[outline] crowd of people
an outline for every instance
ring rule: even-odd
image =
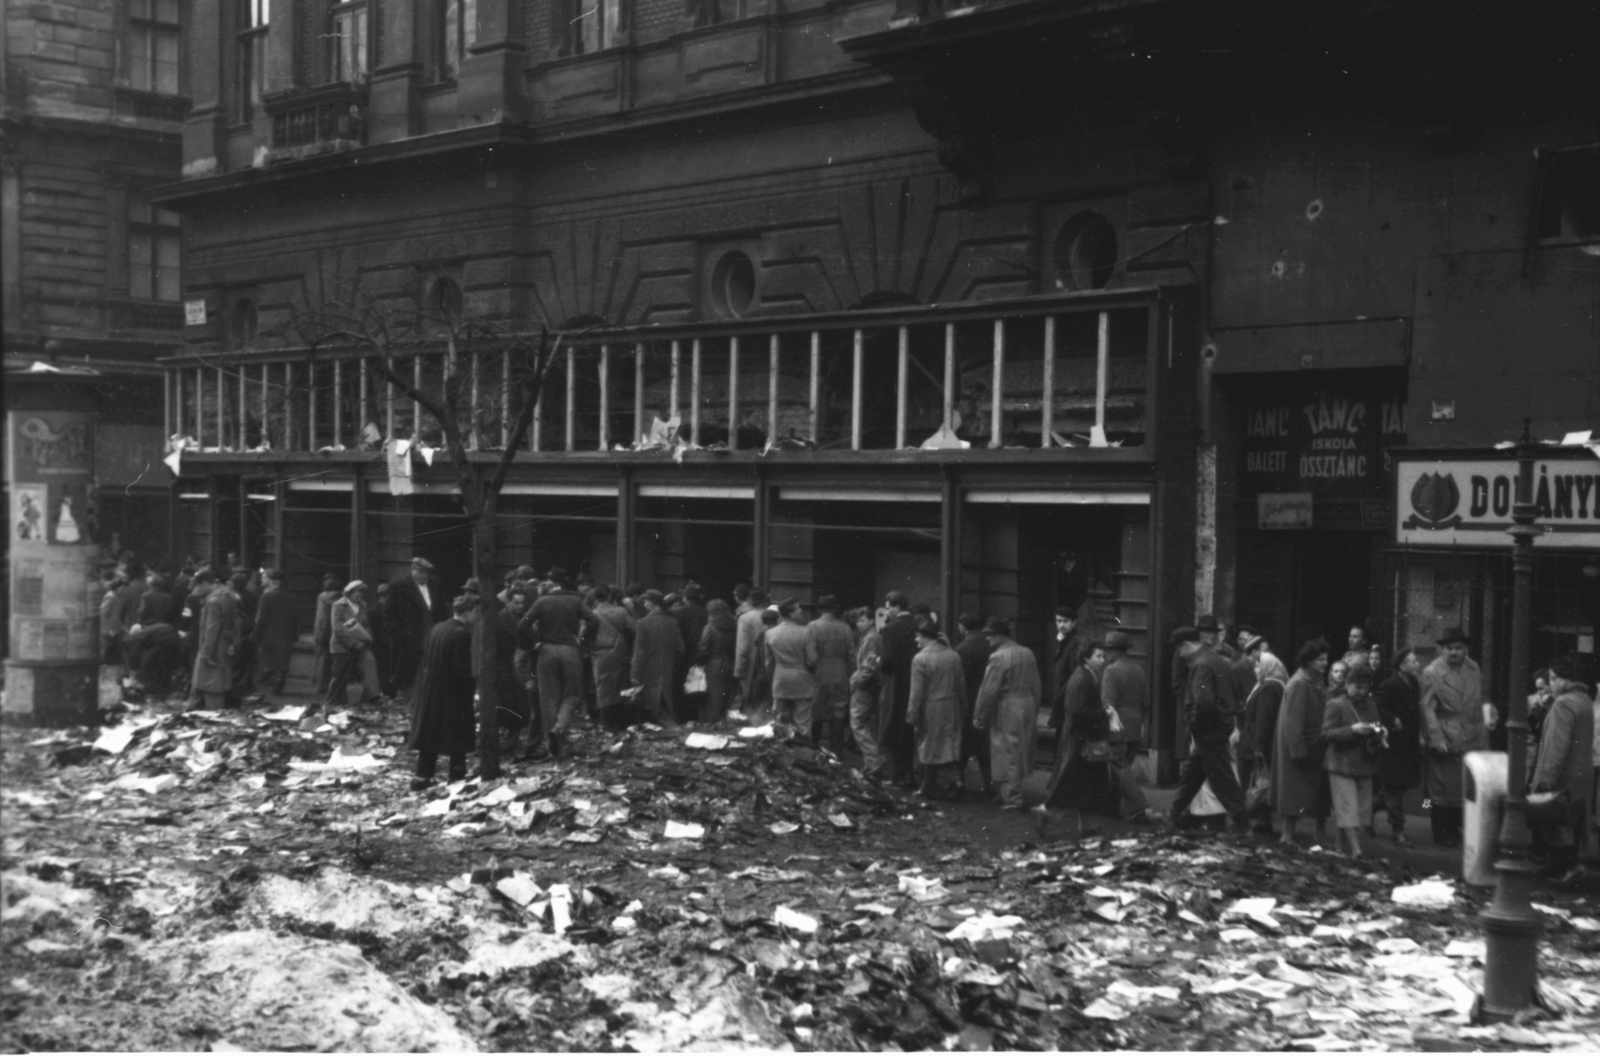
[[[812,743],[860,753],[863,773],[926,797],[961,798],[975,762],[982,794],[1020,811],[1023,780],[1032,773],[1042,709],[1056,742],[1043,809],[1144,822],[1153,819],[1133,763],[1149,732],[1151,696],[1146,672],[1123,629],[1080,637],[1077,611],[1059,608],[1048,663],[1017,642],[1007,618],[962,614],[948,636],[933,611],[891,590],[880,607],[845,608],[829,594],[808,605],[741,583],[729,599],[708,598],[694,581],[667,595],[638,583],[622,588],[522,566],[506,574],[491,607],[474,579],[449,598],[426,558],[416,557],[406,575],[375,587],[325,576],[312,627],[315,697],[304,722],[345,701],[350,687],[410,706],[417,789],[430,784],[443,754],[451,781],[462,778],[477,740],[478,683],[493,680],[502,751],[522,760],[563,755],[579,716],[615,729],[646,721],[668,728],[729,718],[788,726]],[[1316,631],[1303,635],[1291,671],[1251,627],[1224,628],[1207,615],[1172,633],[1172,690],[1180,706],[1184,759],[1168,823],[1181,825],[1204,796],[1242,833],[1276,833],[1290,843],[1303,819],[1323,838],[1331,816],[1338,844],[1357,856],[1382,819],[1395,843],[1405,844],[1406,800],[1421,785],[1437,845],[1462,842],[1464,754],[1505,744],[1503,713],[1485,700],[1482,678],[1461,627],[1441,633],[1430,661],[1412,646],[1388,655],[1356,625],[1339,651]],[[299,631],[299,604],[277,569],[246,570],[233,554],[223,563],[146,568],[130,556],[107,571],[101,623],[106,663],[126,666],[132,686],[158,695],[186,687],[191,706],[233,707],[269,686],[282,693]],[[1542,669],[1530,705],[1528,788],[1539,851],[1555,875],[1571,874],[1588,824],[1600,755],[1595,705],[1575,657]],[[493,608],[494,671],[477,671],[471,631]]]

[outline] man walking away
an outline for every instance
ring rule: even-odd
[[[365,584],[359,580],[354,580],[344,586],[340,599],[331,606],[329,619],[331,631],[330,651],[331,673],[328,689],[322,702],[322,711],[327,715],[348,705],[347,688],[352,681],[361,682],[363,655],[371,642],[370,630],[365,624]],[[311,717],[318,711],[316,705],[309,706],[302,721],[302,729],[314,729],[317,722]]]
[[[514,581],[505,592],[505,607],[495,613],[496,653],[496,669],[495,676],[502,755],[515,759],[519,743],[526,736],[524,760],[535,752],[537,741],[526,684],[530,677],[534,677],[526,650],[519,648],[521,620],[531,606],[527,586]]]
[[[1420,706],[1423,718],[1427,751],[1425,784],[1432,811],[1431,819],[1434,843],[1452,848],[1461,844],[1463,805],[1462,757],[1468,752],[1488,749],[1488,735],[1479,666],[1468,656],[1467,637],[1462,627],[1450,627],[1437,641],[1443,652],[1430,663],[1422,674]]]
[[[330,573],[323,576],[322,589],[317,598],[313,629],[314,662],[313,667],[313,678],[316,695],[325,695],[332,673],[332,664],[330,660],[331,632],[330,614],[333,604],[342,596],[337,577]]]
[[[1003,617],[992,617],[985,626],[984,633],[992,649],[977,703],[973,723],[979,730],[989,730],[992,773],[999,786],[1002,811],[1023,809],[1021,784],[1032,773],[1041,688],[1037,662],[1032,652],[1011,639],[1011,622]]]
[[[910,728],[904,719],[909,696],[911,663],[916,651],[915,640],[916,620],[911,614],[909,600],[900,591],[889,591],[885,601],[887,613],[882,631],[884,683],[880,703],[880,745],[888,760],[891,779],[909,789],[915,787],[913,768],[914,745]]]
[[[1108,661],[1100,674],[1100,695],[1104,705],[1116,714],[1121,730],[1112,729],[1108,739],[1111,751],[1110,770],[1119,792],[1121,817],[1131,820],[1142,820],[1147,816],[1148,800],[1133,768],[1138,749],[1143,745],[1149,705],[1149,683],[1143,665],[1128,656],[1131,640],[1125,631],[1112,630],[1103,641]]]
[[[590,650],[599,721],[611,729],[626,726],[620,694],[629,671],[637,628],[637,620],[628,608],[614,600],[612,589],[603,585],[595,588],[595,613],[598,619],[596,635]]]
[[[591,638],[599,631],[599,620],[572,591],[567,573],[563,568],[551,568],[549,578],[556,588],[535,600],[523,622],[528,629],[525,636],[536,648],[536,670],[542,726],[546,734],[551,756],[560,757],[574,712],[581,706],[583,689],[579,644],[586,627]]]
[[[1530,802],[1551,799],[1555,805],[1548,818],[1537,818],[1535,832],[1550,857],[1544,874],[1560,885],[1567,885],[1580,878],[1579,843],[1587,829],[1594,788],[1593,743],[1595,735],[1594,706],[1580,679],[1578,658],[1566,656],[1550,666],[1550,688],[1555,697],[1541,725],[1537,754],[1529,781]]]
[[[466,779],[466,755],[474,749],[476,736],[475,681],[473,673],[472,628],[481,620],[480,599],[464,594],[452,603],[452,618],[431,628],[420,664],[413,697],[412,731],[406,747],[419,753],[411,789],[418,792],[432,784],[440,753],[449,756],[448,781],[452,783]]]
[[[957,622],[963,636],[955,648],[962,665],[967,699],[969,707],[962,729],[962,744],[959,770],[963,786],[968,760],[976,760],[981,780],[980,794],[987,799],[995,793],[991,768],[989,734],[975,727],[976,707],[989,658],[993,651],[982,631],[983,619],[976,613],[962,613]]]
[[[293,654],[293,647],[298,630],[295,595],[285,589],[285,575],[279,568],[267,571],[267,586],[259,601],[254,632],[257,662],[260,673],[259,681],[270,685],[274,694],[283,694]]]
[[[965,677],[959,655],[947,644],[932,619],[925,619],[919,623],[916,633],[917,653],[913,659],[906,720],[915,732],[917,759],[922,768],[922,782],[916,794],[923,797],[938,796],[938,773],[943,769],[959,767],[962,727],[966,725],[967,703]],[[960,799],[962,788],[959,777],[951,793],[953,799]]]
[[[203,695],[207,709],[216,710],[231,703],[233,681],[231,667],[232,659],[237,650],[240,634],[237,598],[227,585],[215,584],[207,594],[200,618],[198,651],[192,678],[193,692]]]
[[[750,589],[747,608],[737,616],[735,663],[735,673],[741,688],[741,708],[747,715],[751,712],[758,695],[753,684],[757,668],[765,668],[760,642],[765,630],[762,615],[768,604],[768,594],[758,587]]]
[[[671,730],[679,729],[679,724],[671,713],[673,697],[672,686],[679,658],[686,652],[678,621],[664,609],[664,597],[659,591],[649,590],[644,593],[643,601],[647,611],[645,618],[639,621],[631,663],[631,680],[641,688],[635,702],[648,720]]]
[[[862,772],[874,781],[882,779],[885,763],[878,744],[878,711],[881,686],[882,639],[870,609],[863,607],[851,611],[847,618],[857,629],[858,639],[855,649],[855,669],[850,677],[850,721],[857,748],[862,753]]]
[[[1190,672],[1186,690],[1190,734],[1194,742],[1193,753],[1183,762],[1177,794],[1173,802],[1169,822],[1175,824],[1207,781],[1230,817],[1236,832],[1249,834],[1244,798],[1230,757],[1229,739],[1233,731],[1233,715],[1238,710],[1232,698],[1233,683],[1228,662],[1215,653],[1212,642],[1202,642],[1202,632],[1196,627],[1183,627],[1174,632],[1171,641],[1179,646]]]
[[[836,755],[843,751],[849,704],[849,681],[854,665],[855,634],[852,628],[839,618],[839,605],[834,595],[824,595],[818,601],[819,616],[805,627],[808,653],[813,659],[815,688],[811,711],[812,721],[811,735],[813,743],[820,743],[821,728],[825,722],[829,730],[829,746]]]
[[[812,643],[801,620],[801,610],[798,600],[790,597],[779,603],[780,624],[765,635],[764,643],[770,671],[775,722],[793,724],[809,739],[812,732],[812,704],[816,690],[812,671],[815,665],[815,657],[811,650]]]

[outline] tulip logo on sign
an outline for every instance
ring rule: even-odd
[[[1417,480],[1410,493],[1411,515],[1402,525],[1403,529],[1419,528],[1433,530],[1445,530],[1454,528],[1461,524],[1463,518],[1456,513],[1461,497],[1460,490],[1451,473],[1424,473]]]

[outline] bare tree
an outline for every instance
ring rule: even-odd
[[[475,666],[478,673],[478,738],[482,777],[500,777],[496,623],[500,606],[496,593],[496,523],[500,495],[518,450],[524,446],[547,375],[565,337],[543,326],[537,333],[521,332],[472,317],[456,297],[438,297],[418,284],[403,297],[379,297],[356,282],[325,282],[319,294],[307,290],[305,305],[294,310],[284,330],[305,350],[311,379],[317,363],[336,356],[351,357],[434,421],[455,474],[461,505],[472,529],[472,570],[480,585],[484,616],[473,635]],[[438,361],[437,383],[415,370],[410,377],[395,368],[396,359]],[[485,379],[479,368],[486,353],[502,365],[501,377]],[[413,441],[421,438],[423,423],[413,414],[410,422]],[[475,457],[497,449],[497,458]],[[498,431],[486,424],[498,420]]]

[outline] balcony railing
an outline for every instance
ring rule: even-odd
[[[367,94],[365,86],[339,82],[322,86],[315,89],[271,96],[264,101],[265,108],[272,119],[272,144],[274,151],[341,142],[358,143],[365,141],[365,111]]]
[[[542,387],[526,448],[541,455],[651,448],[652,423],[677,421],[677,438],[693,448],[757,452],[772,447],[849,451],[963,448],[1139,447],[1145,440],[1158,332],[1156,303],[1146,290],[1116,296],[1053,297],[993,306],[905,308],[667,327],[650,326],[569,333]],[[167,432],[203,450],[301,452],[374,448],[391,436],[442,447],[443,432],[418,403],[384,379],[371,355],[283,350],[224,356],[189,356],[168,366]],[[492,347],[471,356],[469,443],[478,450],[503,450],[520,409],[507,352]],[[424,394],[442,389],[445,355],[410,351],[389,361]]]

